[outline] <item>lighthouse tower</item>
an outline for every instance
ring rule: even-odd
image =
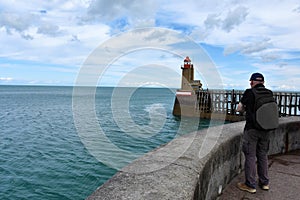
[[[182,73],[181,90],[184,91],[196,91],[202,88],[202,85],[200,80],[194,80],[194,68],[192,63],[189,57],[187,56],[184,60],[184,64],[182,67],[181,65]]]
[[[181,90],[190,90],[191,86],[191,84],[194,80],[194,70],[193,65],[189,57],[187,56],[184,60],[184,64],[181,68],[182,70],[182,75]]]

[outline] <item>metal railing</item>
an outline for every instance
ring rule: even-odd
[[[228,115],[243,115],[236,111],[237,106],[241,99],[244,91],[238,90],[200,90],[196,92],[197,100],[195,103],[195,109],[201,112],[206,113],[216,112]],[[274,98],[277,103],[278,107],[279,115],[282,116],[300,116],[300,92],[274,92]]]

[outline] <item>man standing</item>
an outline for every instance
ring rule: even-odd
[[[264,83],[264,76],[259,73],[252,73],[250,80],[250,84],[251,88],[246,90],[245,91],[238,106],[237,111],[240,112],[246,111],[246,122],[244,130],[243,140],[243,144],[242,149],[245,156],[245,182],[237,185],[240,190],[246,191],[252,193],[256,193],[256,157],[257,161],[258,185],[264,190],[269,190],[268,164],[268,160],[267,156],[269,148],[269,137],[270,131],[266,130],[262,130],[258,129],[255,123],[255,95],[252,88],[265,88]]]

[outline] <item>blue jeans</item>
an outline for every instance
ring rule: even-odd
[[[245,184],[248,186],[252,188],[256,188],[256,158],[257,160],[257,171],[259,179],[260,184],[264,185],[268,185],[269,183],[268,170],[268,156],[267,158],[269,147],[269,138],[270,132],[268,131],[262,131],[254,129],[249,129],[251,130],[244,130],[243,143],[242,149],[244,153],[245,157]]]

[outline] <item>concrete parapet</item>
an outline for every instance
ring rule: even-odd
[[[137,159],[117,173],[109,180],[97,189],[87,200],[98,199],[104,200],[123,199],[147,199],[151,200],[156,199],[176,199],[180,200],[185,199],[196,200],[201,199],[216,199],[223,189],[243,168],[243,156],[241,152],[242,133],[245,122],[237,122],[202,130],[176,138],[167,144],[156,149]],[[280,126],[272,134],[270,146],[270,154],[275,154],[282,153],[300,148],[300,117],[288,117],[284,118],[280,118]]]

